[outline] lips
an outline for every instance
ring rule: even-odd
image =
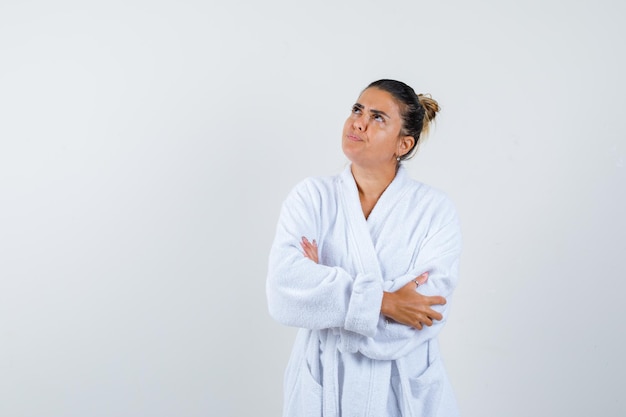
[[[345,137],[350,141],[356,142],[363,141],[362,139],[357,136],[353,134],[349,134]]]

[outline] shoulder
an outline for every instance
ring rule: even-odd
[[[406,205],[406,210],[405,215],[408,220],[410,218],[421,224],[427,224],[429,230],[437,230],[449,226],[459,228],[459,218],[454,203],[447,193],[437,188],[407,177],[404,184],[405,192],[403,198]]]
[[[286,202],[294,200],[303,200],[307,202],[322,200],[322,199],[327,198],[334,194],[336,189],[336,183],[341,180],[337,174],[333,176],[316,176],[308,177],[298,182],[291,190],[287,197]]]
[[[454,213],[456,212],[453,201],[446,192],[437,188],[410,178],[407,178],[407,193],[409,198],[413,200],[418,201],[423,205],[429,206],[438,211],[441,211]]]
[[[459,249],[461,245],[461,227],[460,220],[453,201],[447,193],[435,187],[411,179],[408,187],[408,199],[411,206],[409,209],[410,214],[406,218],[414,218],[418,224],[425,225],[425,229],[424,242],[430,241],[435,242],[434,237],[439,236],[437,241],[442,241],[453,242]]]
[[[328,190],[333,188],[338,180],[339,182],[339,175],[334,175],[332,176],[314,176],[308,177],[300,181],[293,189],[299,189],[316,190],[323,191]]]

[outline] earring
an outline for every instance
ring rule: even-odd
[[[399,156],[396,158],[397,162],[400,162],[401,158]]]

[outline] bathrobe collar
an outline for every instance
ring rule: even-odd
[[[349,239],[353,242],[354,251],[351,255],[356,258],[356,265],[359,274],[367,275],[384,286],[382,272],[373,237],[378,228],[382,226],[389,217],[396,204],[405,193],[408,187],[403,187],[409,180],[404,169],[401,165],[393,180],[382,194],[367,220],[363,214],[356,182],[351,171],[351,165],[348,165],[339,177],[338,192],[341,201],[340,205],[347,221]],[[362,336],[352,333],[342,334],[341,350],[351,352],[356,351],[362,340]]]
[[[343,190],[346,194],[346,202],[349,206],[350,211],[355,215],[359,212],[362,223],[366,224],[370,227],[374,227],[385,220],[395,205],[402,197],[408,188],[404,186],[409,179],[404,166],[400,165],[393,180],[382,194],[367,219],[363,215],[358,192],[358,187],[351,171],[351,164],[348,164],[340,176],[341,181],[344,186]]]

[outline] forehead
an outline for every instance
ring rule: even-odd
[[[381,111],[392,117],[396,116],[400,118],[400,109],[398,104],[394,97],[389,93],[383,90],[374,87],[370,87],[362,92],[357,101],[357,103],[363,105],[368,110],[376,110]]]

